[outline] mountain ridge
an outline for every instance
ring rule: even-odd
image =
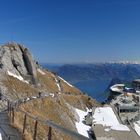
[[[0,65],[1,63],[0,72],[0,84],[1,96],[2,102],[6,99],[12,102],[18,100],[22,100],[27,99],[31,97],[37,97],[41,95],[50,94],[53,96],[49,97],[31,102],[26,103],[20,106],[20,109],[27,111],[25,112],[30,112],[33,116],[40,117],[49,120],[51,120],[58,124],[62,125],[62,126],[74,131],[74,132],[78,132],[76,126],[76,122],[78,122],[78,114],[74,111],[76,107],[82,110],[86,110],[86,108],[90,108],[94,105],[99,105],[95,100],[88,96],[83,94],[80,90],[71,85],[63,79],[54,73],[53,73],[48,70],[44,69],[33,59],[32,55],[29,50],[24,47],[24,46],[17,43],[8,43],[0,47]],[[23,118],[23,114],[19,112],[15,112],[15,123],[11,124],[22,133]],[[34,121],[28,120],[29,127],[26,131],[24,138],[28,140],[32,140],[34,135],[32,130],[34,127]],[[47,128],[41,125],[36,139],[41,140],[46,137],[46,132]],[[64,139],[71,140],[71,138],[54,130],[53,129],[52,136],[55,139]],[[3,106],[6,106],[5,101],[0,103],[0,109],[3,109]],[[19,140],[22,138],[17,138]]]
[[[54,71],[67,80],[72,83],[75,83],[84,80],[104,79],[110,79],[118,78],[122,80],[130,80],[130,81],[136,78],[139,78],[140,76],[140,64],[132,63],[97,63],[93,64],[66,64],[61,66],[54,69],[52,68],[54,67],[49,68],[53,71]]]

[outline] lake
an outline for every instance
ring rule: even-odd
[[[111,81],[109,80],[86,80],[88,81],[84,81],[76,83],[73,85],[75,86],[81,90],[83,92],[87,94],[95,99],[100,102],[101,102],[107,99],[107,94],[106,96],[105,91],[108,87]]]
[[[101,80],[98,79],[94,80],[86,80],[76,83],[72,84],[81,90],[83,92],[87,94],[95,99],[100,102],[101,102],[107,99],[108,96],[106,95],[104,91],[107,89],[111,81],[112,80],[107,79],[103,79]],[[47,68],[52,71],[57,71],[61,65],[59,64],[56,65],[52,64],[43,64],[41,65],[45,68]],[[65,80],[66,78],[62,76]]]

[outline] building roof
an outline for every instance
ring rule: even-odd
[[[136,79],[134,80],[133,81],[133,82],[140,83],[140,79]]]
[[[123,84],[116,84],[111,87],[110,88],[111,91],[116,92],[123,93],[122,87],[123,88],[126,86]]]

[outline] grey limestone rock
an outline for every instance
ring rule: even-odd
[[[21,76],[26,80],[30,81],[33,84],[37,84],[37,66],[35,61],[34,61],[32,56],[28,49],[19,44],[15,43],[9,43],[0,47],[0,69],[5,72],[7,72],[9,71],[16,75],[20,75]]]

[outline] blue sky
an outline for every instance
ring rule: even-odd
[[[135,61],[140,61],[140,0],[0,0],[0,45],[10,41],[15,41],[23,44],[29,48],[33,53],[35,58],[41,62],[64,63],[89,62],[113,61],[128,60]]]

